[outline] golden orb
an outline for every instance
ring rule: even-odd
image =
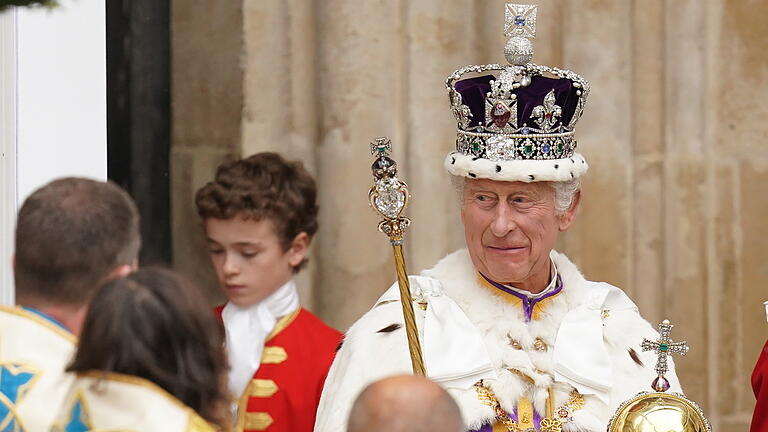
[[[677,393],[644,392],[623,403],[609,423],[608,432],[711,432],[711,426],[696,403]]]

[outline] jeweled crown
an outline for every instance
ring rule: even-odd
[[[574,153],[576,146],[574,128],[582,113],[589,91],[589,83],[574,72],[532,63],[533,47],[531,39],[535,37],[537,8],[533,5],[509,4],[505,5],[505,34],[508,38],[504,51],[508,64],[471,65],[460,68],[447,78],[446,83],[452,109],[457,121],[456,149],[446,160],[446,166],[452,174],[506,180],[539,181],[560,181],[575,178],[584,173],[588,167],[582,156]],[[556,161],[569,158],[568,163],[525,164],[521,161]],[[497,72],[465,79],[468,73]]]

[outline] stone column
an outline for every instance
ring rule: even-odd
[[[368,144],[374,135],[388,135],[393,139],[396,159],[402,160],[405,153],[402,136],[401,105],[397,105],[397,94],[402,91],[403,32],[393,30],[401,27],[402,2],[362,2],[351,0],[332,0],[317,3],[318,70],[319,92],[321,104],[319,122],[321,134],[317,149],[318,177],[322,202],[318,257],[320,286],[316,295],[318,308],[331,325],[346,329],[360,314],[361,310],[369,308],[395,277],[390,247],[384,235],[376,232],[377,219],[367,205],[367,190],[372,181],[370,166],[372,162]]]
[[[242,136],[239,146],[240,154],[244,157],[258,152],[269,151],[277,152],[289,159],[300,159],[307,169],[317,178],[315,151],[318,138],[318,110],[315,29],[315,2],[298,0],[284,1],[243,1],[243,91]],[[319,251],[316,238],[310,251],[309,265],[298,275],[297,284],[302,304],[310,310],[316,310],[314,295]]]
[[[209,2],[194,0],[174,0],[171,8],[172,54],[172,106],[171,197],[174,266],[192,278],[207,291],[212,302],[222,300],[207,254],[207,245],[197,217],[194,205],[194,192],[212,178],[217,166],[226,159],[240,154],[241,127],[243,103],[243,86],[241,58],[243,49],[242,6],[239,2]]]

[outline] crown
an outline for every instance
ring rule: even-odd
[[[514,181],[562,181],[576,178],[586,172],[588,167],[583,157],[575,152],[577,144],[574,137],[575,125],[581,116],[589,91],[589,83],[572,71],[531,63],[536,26],[537,6],[506,3],[504,35],[508,38],[504,51],[508,64],[469,65],[459,69],[447,77],[446,85],[452,109],[457,121],[456,149],[446,158],[446,169],[455,175]],[[467,74],[481,74],[485,72],[492,73],[466,78]]]

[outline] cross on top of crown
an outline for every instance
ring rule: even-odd
[[[674,326],[667,320],[664,321],[658,325],[660,336],[657,341],[651,341],[645,338],[642,343],[642,351],[654,351],[658,357],[655,369],[660,378],[668,371],[667,358],[672,354],[677,354],[684,355],[688,352],[689,348],[685,341],[679,342],[674,342],[670,336],[671,331]]]
[[[505,20],[504,33],[505,37],[520,36],[528,38],[534,38],[536,31],[536,22],[537,6],[532,5],[505,3]]]

